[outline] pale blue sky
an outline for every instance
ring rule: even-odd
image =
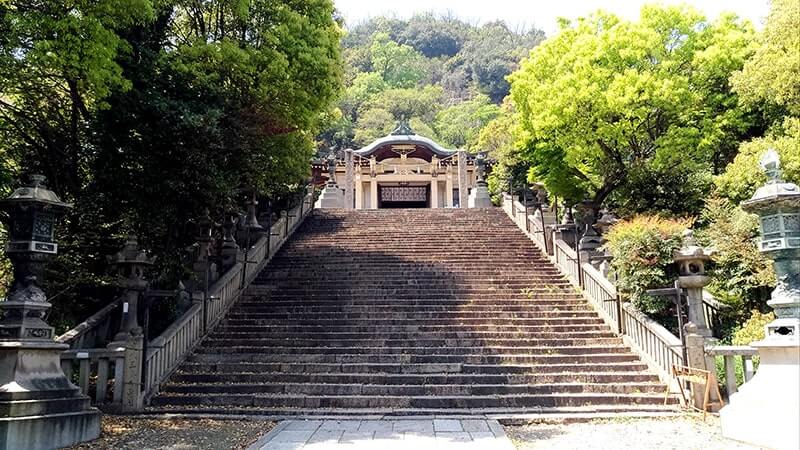
[[[586,15],[598,9],[604,9],[624,17],[633,19],[637,18],[641,5],[655,2],[643,0],[440,0],[334,0],[337,7],[351,26],[370,17],[385,15],[407,18],[415,13],[431,11],[438,13],[450,13],[469,22],[481,23],[498,19],[505,20],[510,26],[527,28],[535,26],[550,34],[557,29],[556,21],[558,17],[574,18]],[[709,17],[716,17],[721,11],[730,11],[751,20],[759,29],[769,9],[769,0],[660,0],[662,4],[688,3],[702,11]]]

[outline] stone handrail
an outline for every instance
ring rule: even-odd
[[[208,298],[196,302],[177,320],[159,336],[149,343],[146,358],[146,367],[144,385],[144,394],[146,399],[156,394],[161,383],[168,378],[186,356],[221,319],[268,262],[294,232],[312,210],[312,197],[309,193],[300,204],[279,220],[274,223],[269,231],[271,235],[260,238],[247,252],[248,261],[239,261],[210,287]],[[207,308],[204,325],[203,307]]]
[[[120,296],[109,304],[72,329],[57,337],[56,342],[67,344],[72,348],[76,349],[99,346],[105,345],[113,336],[117,329],[117,324],[119,317],[116,313],[124,301],[124,296]]]
[[[743,382],[749,382],[755,373],[755,369],[752,358],[758,354],[757,348],[747,346],[730,346],[718,345],[716,346],[705,346],[705,354],[714,358],[722,357],[724,366],[725,378],[725,386],[728,397],[737,392],[738,388],[736,373],[736,358],[740,357],[743,370]]]
[[[123,393],[123,382],[125,366],[125,349],[87,349],[85,350],[69,350],[61,353],[61,367],[68,379],[73,379],[83,394],[89,396],[95,405],[110,404],[121,404]],[[77,378],[73,375],[77,373]]]
[[[518,206],[514,204],[513,213],[509,204],[510,196],[503,195],[503,208],[515,222],[534,242],[544,252],[547,248],[550,252],[549,258],[565,275],[570,282],[581,291],[607,324],[617,331],[626,343],[637,352],[654,372],[665,382],[670,382],[672,365],[684,365],[682,344],[680,339],[628,303],[622,303],[614,285],[589,263],[581,263],[575,250],[564,241],[542,233],[542,226],[529,216],[525,217],[524,210],[521,219],[517,210]],[[551,242],[551,246],[546,243]]]

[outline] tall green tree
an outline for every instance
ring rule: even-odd
[[[800,184],[800,34],[795,31],[800,28],[800,3],[792,0],[773,0],[771,10],[762,33],[758,36],[758,43],[754,55],[747,61],[742,70],[734,73],[731,78],[734,89],[746,106],[777,110],[768,123],[769,129],[764,135],[740,144],[739,153],[723,174],[716,179],[719,194],[734,202],[740,202],[749,198],[766,179],[758,164],[761,156],[769,148],[773,148],[781,154],[784,178]]]
[[[627,21],[610,14],[600,12],[571,24],[564,22],[560,32],[534,49],[519,71],[512,75],[512,95],[519,120],[519,137],[534,178],[544,182],[551,192],[574,201],[589,197],[596,206],[609,201],[628,211],[666,210],[675,213],[697,213],[702,206],[701,198],[709,191],[714,170],[721,170],[734,154],[739,141],[750,133],[757,122],[749,109],[740,106],[727,81],[731,73],[740,69],[752,52],[754,32],[750,25],[731,15],[723,15],[712,23],[692,8],[647,6],[642,9],[640,21]]]
[[[307,177],[319,121],[339,92],[343,75],[339,50],[340,29],[330,0],[222,0],[202,1],[94,0],[67,3],[47,0],[36,2],[6,2],[0,5],[0,146],[23,171],[43,172],[61,196],[76,203],[61,237],[62,253],[54,268],[52,293],[66,289],[54,313],[64,320],[84,318],[94,302],[110,299],[97,291],[105,268],[103,255],[115,251],[125,233],[136,232],[143,244],[159,257],[159,271],[170,283],[180,276],[182,249],[191,237],[185,224],[210,206],[216,215],[227,202],[238,202],[240,189],[257,189],[276,198],[293,189]]]

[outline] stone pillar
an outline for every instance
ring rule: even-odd
[[[347,149],[345,152],[345,161],[346,165],[345,180],[344,209],[354,209],[354,175],[355,169],[354,164],[355,156],[352,149]]]
[[[378,183],[376,177],[372,177],[370,185],[370,209],[378,209]]]
[[[750,344],[758,349],[760,364],[754,377],[729,398],[729,404],[720,411],[722,433],[726,437],[764,447],[795,450],[800,448],[800,433],[797,426],[800,421],[800,410],[798,403],[800,396],[800,188],[796,184],[783,182],[780,177],[780,161],[776,151],[770,149],[760,163],[768,175],[769,183],[757,190],[753,198],[743,203],[742,207],[747,211],[757,214],[760,218],[761,238],[759,245],[762,252],[773,259],[778,282],[768,305],[774,308],[777,319],[766,326],[766,339]]]
[[[51,306],[42,287],[46,264],[57,252],[58,246],[54,239],[55,223],[71,205],[61,202],[57,195],[44,186],[45,179],[41,176],[32,176],[29,184],[14,191],[9,198],[0,201],[0,207],[8,212],[8,241],[5,251],[13,266],[14,279],[5,301],[0,301],[0,432],[0,449],[43,450],[70,446],[97,438],[100,433],[100,415],[97,409],[90,407],[90,399],[71,383],[61,368],[60,355],[69,345],[54,342],[53,328],[43,320]]]
[[[467,152],[463,150],[458,150],[458,175],[459,197],[460,208],[468,208],[468,194],[467,161]]]
[[[439,198],[438,181],[438,177],[432,177],[431,182],[431,198],[430,202],[431,208],[439,208]]]

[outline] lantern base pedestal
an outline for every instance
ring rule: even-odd
[[[751,444],[780,450],[785,449],[795,450],[800,448],[800,432],[796,426],[800,421],[800,340],[795,339],[770,337],[767,340],[751,344],[759,350],[760,363],[756,375],[748,382],[743,385],[738,392],[730,397],[729,404],[720,410],[723,437]]]
[[[65,447],[98,438],[100,434],[100,412],[90,406],[90,399],[67,379],[60,367],[60,354],[68,346],[50,341],[2,341],[0,345],[0,449],[41,450]]]
[[[316,203],[316,208],[329,209],[339,209],[344,208],[344,193],[335,185],[331,184],[327,184]]]
[[[468,198],[468,208],[490,208],[493,206],[491,200],[487,187],[485,182],[478,182],[476,187],[470,194]]]

